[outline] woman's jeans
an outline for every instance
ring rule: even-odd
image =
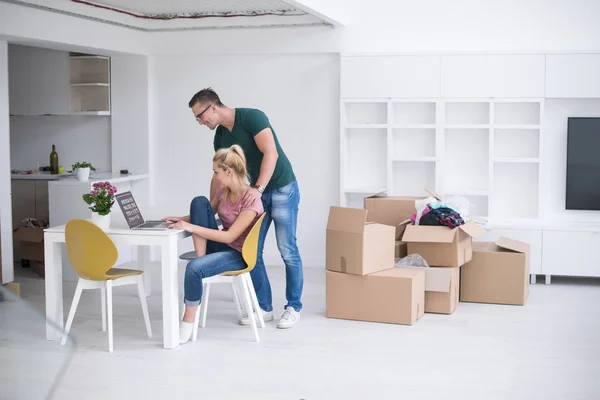
[[[202,279],[220,274],[227,271],[241,270],[247,267],[240,252],[223,243],[207,240],[207,254],[192,260],[187,264],[184,283],[184,302],[186,306],[194,307],[199,305],[202,297],[203,285]],[[202,196],[193,199],[190,206],[190,223],[196,225],[211,229],[218,229],[214,213],[209,201],[206,197]]]
[[[277,245],[286,268],[286,292],[287,306],[293,307],[296,311],[300,311],[302,307],[301,298],[303,287],[303,267],[296,240],[296,234],[300,196],[298,184],[295,180],[286,186],[263,193],[262,198],[264,209],[266,214],[262,224],[259,239],[259,246],[256,266],[250,273],[260,307],[265,311],[272,311],[272,293],[263,258],[263,251],[265,239],[271,222],[274,222]]]

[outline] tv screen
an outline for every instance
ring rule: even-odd
[[[566,210],[600,210],[600,118],[593,118],[573,117],[568,119],[568,128],[566,190]]]

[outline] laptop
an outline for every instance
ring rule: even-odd
[[[118,203],[131,230],[166,230],[171,223],[171,222],[156,221],[156,220],[145,221],[135,201],[131,192],[129,191],[121,193],[115,195],[116,202]]]

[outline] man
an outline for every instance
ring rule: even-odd
[[[229,108],[222,103],[219,97],[210,87],[197,92],[188,103],[198,123],[216,131],[214,137],[214,150],[239,144],[245,153],[251,188],[247,193],[243,201],[251,202],[256,198],[261,198],[266,215],[261,228],[256,266],[250,273],[264,320],[273,321],[272,292],[263,259],[264,242],[271,222],[274,222],[277,245],[286,267],[286,295],[287,303],[277,328],[291,328],[300,320],[301,298],[303,286],[303,267],[296,241],[297,218],[300,195],[298,186],[292,166],[280,145],[275,132],[265,114],[258,109],[244,108]],[[213,178],[211,182],[210,192],[211,200],[214,195],[216,182]],[[250,325],[249,317],[240,319],[240,325]]]

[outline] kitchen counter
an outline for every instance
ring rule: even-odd
[[[148,178],[148,174],[125,174],[106,172],[92,173],[87,182],[80,182],[75,175],[68,175],[57,180],[53,180],[49,182],[49,186],[75,186],[79,185],[90,186],[95,182],[108,181],[112,183],[129,182],[139,180],[143,180]]]
[[[49,172],[37,172],[32,174],[11,174],[11,179],[16,180],[59,180],[72,175],[67,173],[61,174],[52,174]]]

